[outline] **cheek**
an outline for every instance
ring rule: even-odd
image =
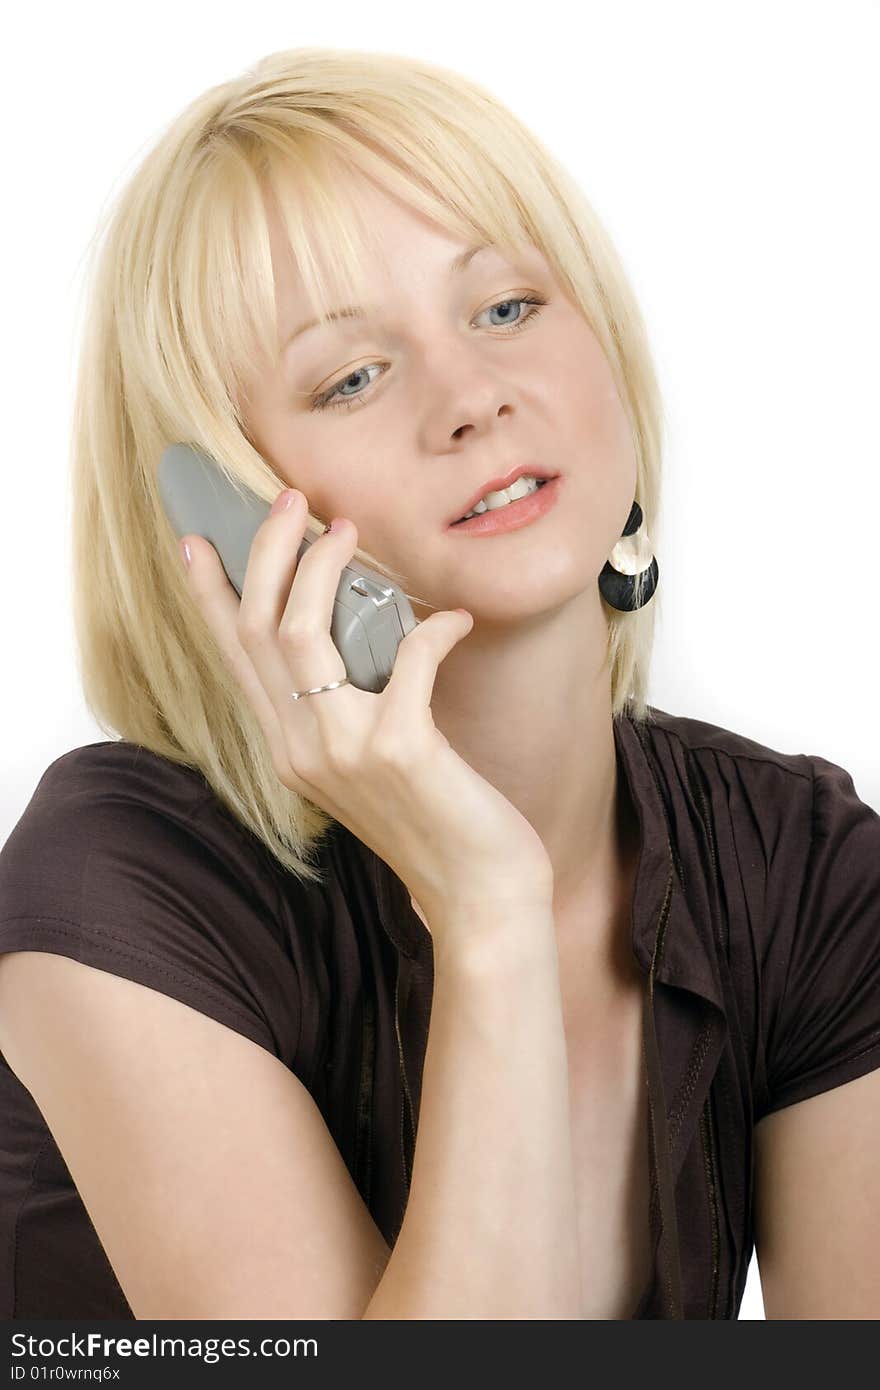
[[[567,385],[573,402],[573,441],[571,455],[575,462],[578,490],[585,520],[585,554],[592,569],[598,571],[619,539],[629,516],[637,485],[637,454],[630,422],[609,367],[591,335],[582,372]]]
[[[311,513],[330,521],[334,516],[348,517],[359,525],[376,510],[369,484],[370,463],[361,450],[356,457],[347,457],[329,443],[326,430],[323,437],[310,438],[308,429],[298,424],[296,430],[279,427],[269,439],[269,452],[260,451],[266,461],[286,484],[304,493]]]
[[[637,476],[637,455],[630,421],[609,367],[597,346],[589,372],[582,378],[580,399],[578,403],[578,429],[581,438],[585,441],[604,494],[613,501],[628,494],[630,506],[635,492]]]
[[[612,452],[618,451],[622,445],[628,445],[630,432],[626,414],[610,369],[598,349],[591,359],[583,365],[583,370],[579,376],[580,388],[579,409],[590,431],[590,435]]]
[[[361,456],[355,469],[351,469],[339,464],[338,455],[332,463],[328,460],[324,468],[324,474],[332,473],[332,486],[325,485],[316,492],[324,501],[324,512],[329,520],[337,516],[352,520],[358,528],[358,548],[375,551],[394,527],[394,514],[399,509],[394,495],[389,495],[387,483],[377,483],[378,465]]]

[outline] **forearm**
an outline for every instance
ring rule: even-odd
[[[470,922],[465,933],[455,924],[443,922],[442,951],[435,950],[434,994],[423,1072],[419,1120],[409,1199],[402,1226],[382,1277],[363,1317],[389,1319],[578,1319],[582,1314],[566,1050],[553,919],[550,905],[519,911],[514,921]],[[471,943],[457,950],[453,940]]]

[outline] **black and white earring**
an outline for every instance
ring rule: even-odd
[[[600,574],[598,582],[603,597],[609,605],[621,611],[632,611],[648,603],[656,590],[659,574],[659,566],[643,523],[643,513],[637,501],[633,501],[631,511],[621,539],[614,547]]]

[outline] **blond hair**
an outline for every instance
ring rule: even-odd
[[[329,170],[354,167],[455,234],[508,248],[526,242],[540,249],[564,289],[584,313],[606,356],[631,426],[637,460],[637,494],[652,541],[656,541],[661,455],[661,401],[641,316],[614,247],[579,188],[529,130],[482,86],[417,57],[313,47],[270,54],[244,75],[206,90],[168,125],[110,206],[96,231],[75,392],[72,445],[73,608],[80,677],[87,705],[101,729],[200,772],[218,798],[288,870],[309,881],[322,881],[315,852],[335,820],[279,782],[260,725],[187,591],[177,540],[157,492],[157,467],[163,448],[176,440],[194,444],[220,462],[227,477],[270,502],[285,483],[251,445],[246,414],[247,389],[278,330],[265,194],[274,196],[316,316],[325,317],[334,302],[356,302],[371,235]],[[606,606],[613,713],[649,720],[645,697],[657,600],[627,614]],[[357,558],[408,586],[378,558],[358,549]]]

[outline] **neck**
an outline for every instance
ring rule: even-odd
[[[553,612],[507,624],[477,617],[471,634],[445,658],[437,673],[432,701],[433,720],[459,754],[495,787],[525,816],[543,841],[554,870],[554,915],[563,931],[567,912],[579,920],[582,947],[585,920],[597,951],[607,952],[609,934],[618,930],[637,845],[633,811],[623,775],[618,773],[612,718],[610,672],[605,662],[606,622],[598,593],[583,593]]]

